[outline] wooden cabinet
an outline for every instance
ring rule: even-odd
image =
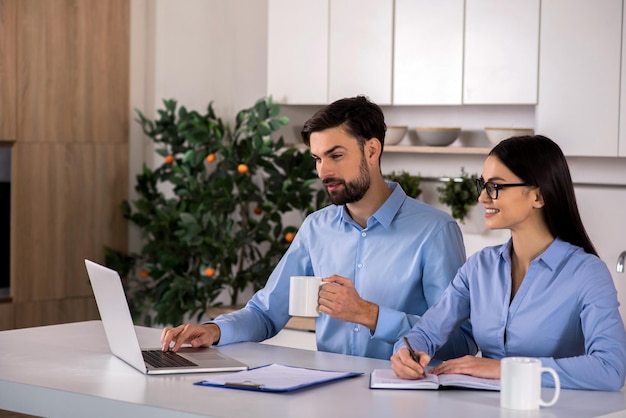
[[[15,328],[14,313],[14,305],[12,302],[0,300],[0,330],[6,330]]]
[[[536,104],[537,100],[539,46],[539,0],[467,0],[465,14],[464,80],[463,85],[463,104]]]
[[[17,97],[16,94],[17,83],[16,70],[16,44],[17,0],[0,0],[0,141],[14,141],[16,137],[16,125],[17,121],[16,106]]]
[[[600,2],[592,0],[541,0],[540,76],[539,99],[536,111],[537,131],[557,141],[567,156],[618,156],[618,140],[620,97],[620,70],[622,46],[622,0],[605,0]],[[620,155],[626,156],[623,146]]]
[[[15,45],[17,58],[14,64],[20,74],[15,87],[20,93],[16,101],[18,118],[12,154],[12,237],[11,250],[12,272],[11,282],[12,302],[2,308],[12,312],[14,327],[24,327],[99,318],[84,265],[85,258],[103,262],[105,245],[123,251],[127,248],[127,225],[119,206],[128,196],[128,132],[130,120],[129,87],[130,6],[127,0],[47,0],[18,0],[16,33],[9,42]]]
[[[329,92],[328,101],[331,102],[341,98],[364,94],[379,105],[391,105],[391,99],[393,0],[330,0],[329,81]]]
[[[285,104],[326,104],[328,97],[328,67],[329,5],[328,1],[312,0],[270,0],[268,4],[268,83],[267,92],[278,102]]]
[[[433,1],[429,0],[396,0],[395,9],[394,42],[393,104],[398,105],[460,105],[462,101],[464,0]]]

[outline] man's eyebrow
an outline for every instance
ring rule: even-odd
[[[340,145],[336,145],[332,147],[324,152],[324,156],[328,156],[330,154],[334,152],[338,149],[346,149],[344,146]],[[317,155],[313,153],[310,154],[314,157],[317,157]]]

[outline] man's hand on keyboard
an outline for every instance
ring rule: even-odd
[[[202,347],[207,347],[217,343],[220,338],[220,330],[217,324],[184,324],[174,328],[164,327],[161,337],[162,350],[166,351],[170,350],[176,352],[179,350],[182,345],[186,343],[195,348]]]

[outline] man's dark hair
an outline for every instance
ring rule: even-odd
[[[384,141],[386,129],[383,112],[379,106],[371,101],[365,96],[360,95],[355,97],[340,99],[324,107],[314,114],[304,125],[301,134],[304,144],[310,147],[310,133],[322,131],[327,129],[341,126],[348,134],[356,138],[362,150],[364,148],[365,142],[372,138],[377,138],[381,144],[381,151],[384,146]]]

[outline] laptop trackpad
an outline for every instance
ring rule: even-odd
[[[202,361],[221,360],[229,358],[219,353],[216,349],[209,348],[201,349],[197,349],[190,347],[181,347],[177,352],[197,361]]]

